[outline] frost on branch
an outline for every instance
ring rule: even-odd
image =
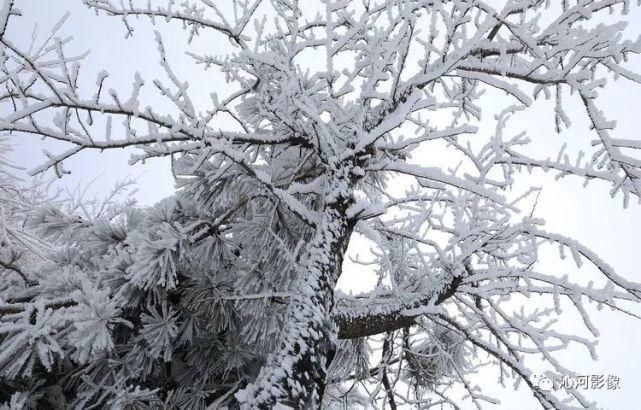
[[[56,142],[32,174],[68,175],[67,159],[91,151],[130,149],[132,164],[161,156],[170,159],[177,189],[175,195],[145,209],[126,196],[128,184],[122,183],[102,199],[57,195],[35,180],[18,181],[4,155],[0,160],[0,401],[8,406],[96,408],[257,408],[450,406],[469,399],[479,408],[499,401],[486,395],[473,376],[481,365],[495,369],[499,382],[525,386],[544,409],[594,406],[576,390],[546,392],[532,382],[530,364],[535,358],[550,371],[572,374],[559,353],[578,345],[595,358],[599,324],[592,321],[595,306],[636,315],[641,289],[580,242],[547,227],[533,215],[540,188],[532,186],[527,173],[552,172],[555,177],[603,183],[627,205],[641,196],[641,143],[633,136],[618,135],[614,120],[604,113],[599,91],[618,78],[638,84],[641,76],[629,69],[628,58],[641,52],[641,42],[628,39],[625,23],[631,4],[624,0],[470,2],[417,0],[295,2],[254,0],[164,2],[84,0],[97,16],[125,26],[124,48],[142,31],[151,31],[156,59],[139,67],[129,84],[120,84],[106,71],[91,73],[82,69],[89,54],[71,54],[63,20],[25,49],[13,41],[21,12],[8,0],[0,9],[0,130],[14,139],[38,137]],[[574,155],[575,146],[552,153],[536,133],[512,131],[520,114],[548,101],[549,123],[563,141],[578,120],[588,121],[590,135],[582,135],[583,151]],[[375,274],[372,291],[353,295],[337,289],[341,277],[358,281],[360,268]],[[586,331],[570,334],[558,321],[580,318]],[[164,40],[184,30],[184,51]],[[552,271],[541,262],[558,253],[559,271]],[[359,243],[369,250],[365,256],[350,252]],[[227,82],[224,87],[211,80],[213,71]],[[206,48],[225,43],[226,54]],[[183,68],[192,64],[193,74],[184,79]],[[451,393],[451,385],[464,392],[464,399]],[[577,114],[568,108],[572,102],[583,110]]]

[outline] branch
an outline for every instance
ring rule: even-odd
[[[445,174],[440,168],[432,167],[426,167],[399,161],[390,161],[377,168],[371,167],[367,170],[391,171],[413,176],[420,180],[423,179],[456,187],[466,191],[471,192],[498,203],[504,203],[503,198],[491,190],[481,186],[476,183],[450,175]]]
[[[122,17],[124,19],[128,16],[147,16],[151,18],[158,17],[162,18],[166,21],[175,20],[185,23],[187,25],[191,25],[209,28],[219,32],[229,37],[241,46],[242,42],[239,33],[227,26],[201,16],[194,12],[187,14],[183,12],[160,7],[152,9],[150,5],[146,8],[135,7],[125,8],[124,6],[117,8],[110,3],[98,0],[85,0],[84,3],[90,8],[97,10],[103,11],[109,15]]]
[[[431,292],[420,296],[412,295],[394,295],[373,299],[363,299],[358,301],[353,299],[341,299],[335,308],[334,317],[339,324],[339,339],[348,339],[371,336],[400,329],[406,327],[414,325],[416,318],[422,315],[440,311],[437,307],[455,294],[462,281],[462,276],[457,275],[443,281],[439,288]]]

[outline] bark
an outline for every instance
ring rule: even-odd
[[[340,326],[338,334],[338,339],[351,339],[371,336],[399,329],[415,324],[416,315],[412,316],[403,315],[402,311],[408,308],[402,307],[392,312],[386,313],[377,313],[365,314],[355,317],[346,317],[338,319]]]

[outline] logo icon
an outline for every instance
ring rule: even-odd
[[[530,377],[532,377],[533,384],[540,389],[544,391],[550,391],[553,389],[554,385],[553,381],[548,377],[543,375],[538,374],[534,374]]]

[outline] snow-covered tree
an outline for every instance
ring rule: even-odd
[[[563,177],[610,185],[612,195],[627,201],[641,196],[641,141],[613,137],[614,123],[599,110],[598,90],[617,77],[639,83],[641,76],[625,68],[628,55],[641,53],[641,41],[626,40],[624,19],[631,6],[627,0],[535,0],[485,1],[385,0],[301,2],[296,0],[170,1],[166,2],[83,0],[97,15],[114,16],[124,24],[128,37],[154,24],[159,66],[136,75],[131,88],[110,83],[109,72],[83,72],[83,55],[70,54],[61,23],[45,38],[22,48],[11,37],[11,26],[20,24],[19,1],[5,0],[0,8],[0,129],[14,138],[40,137],[67,145],[32,172],[65,175],[64,161],[82,151],[133,148],[132,162],[170,156],[177,193],[148,209],[117,198],[121,185],[103,201],[46,201],[47,193],[1,176],[2,240],[0,251],[0,401],[9,406],[96,408],[268,408],[458,406],[448,389],[458,385],[478,408],[491,401],[469,377],[482,366],[495,367],[500,379],[522,383],[545,408],[591,407],[577,389],[547,391],[533,382],[531,364],[541,358],[550,371],[572,374],[559,360],[559,352],[578,343],[593,353],[598,332],[590,319],[592,304],[625,312],[641,299],[641,286],[622,277],[587,246],[547,228],[530,210],[537,191],[527,173],[549,171]],[[547,100],[558,132],[571,126],[567,105],[578,101],[594,135],[585,136],[588,154],[531,149],[542,136],[511,132],[509,119]],[[189,33],[183,64],[224,76],[225,88],[213,81],[195,84],[179,75],[162,34],[176,25]],[[370,294],[349,295],[336,290],[339,278],[354,275],[344,262],[349,247],[372,248],[361,268],[373,271],[379,282]],[[541,260],[553,245],[573,257],[578,269],[567,274],[547,270]],[[591,337],[569,333],[556,322],[566,316],[581,316]],[[206,47],[228,40],[229,53],[215,56]],[[194,88],[212,93],[209,101],[192,98]],[[599,273],[594,281],[585,281],[585,269]],[[495,127],[489,131],[487,116],[494,114]]]

